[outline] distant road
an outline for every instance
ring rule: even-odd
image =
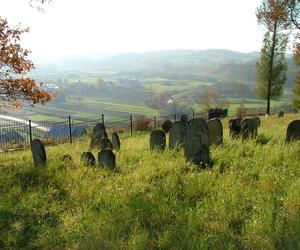
[[[29,122],[26,120],[25,120],[18,118],[10,116],[4,115],[0,115],[0,119],[11,120],[9,121],[14,121],[18,122],[22,124],[29,125]],[[42,126],[39,125],[39,124],[31,122],[32,127],[33,127],[38,130],[45,132],[48,132],[50,129],[46,127]]]

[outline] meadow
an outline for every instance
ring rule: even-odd
[[[167,150],[161,154],[157,152],[149,153],[149,132],[135,132],[134,137],[121,139],[121,152],[116,152],[117,168],[114,172],[99,168],[83,167],[80,161],[80,154],[88,148],[89,138],[81,138],[70,144],[47,147],[48,162],[46,168],[34,168],[30,151],[0,153],[0,249],[7,249],[239,249],[300,249],[300,142],[285,144],[285,134],[288,123],[300,116],[287,114],[282,120],[272,116],[267,118],[263,117],[258,137],[249,141],[233,140],[228,137],[227,119],[223,120],[224,132],[224,145],[217,147],[211,147],[211,156],[214,163],[212,168],[203,170],[185,161],[182,151]],[[62,156],[69,153],[73,159],[69,162],[62,162]]]

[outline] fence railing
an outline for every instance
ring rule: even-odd
[[[69,116],[59,121],[52,120],[46,121],[32,121],[30,120],[21,122],[11,121],[7,121],[0,123],[0,152],[26,149],[30,148],[33,140],[37,138],[41,140],[46,145],[53,145],[67,142],[71,143],[78,138],[84,135],[98,123],[103,123],[108,131],[109,132],[127,132],[125,134],[129,137],[133,136],[135,132],[141,129],[141,123],[146,122],[146,129],[155,130],[161,127],[163,121],[168,120],[174,121],[179,120],[182,114],[181,113],[171,114],[172,115],[151,117],[145,116],[135,116],[131,115],[126,119],[114,121],[106,120],[104,114],[99,115],[99,119],[92,120],[88,119],[81,121],[77,119],[73,120],[71,116]],[[188,114],[187,114],[189,118],[196,117],[202,117],[207,118],[207,112],[198,112],[197,114],[194,110]]]
[[[108,131],[109,132],[128,132],[124,134],[128,137],[133,136],[136,131],[141,129],[140,123],[145,122],[146,124],[146,129],[155,130],[161,128],[162,123],[166,120],[176,121],[180,119],[182,113],[169,114],[171,115],[149,117],[147,116],[134,116],[130,115],[127,119],[112,121],[106,120],[104,114],[99,115],[99,119],[92,120],[88,119],[80,120],[73,120],[71,116],[69,116],[59,121],[52,120],[48,121],[25,121],[21,122],[11,121],[7,121],[0,123],[0,152],[6,151],[26,149],[30,148],[32,141],[37,138],[41,140],[46,145],[53,145],[66,142],[73,143],[73,141],[85,134],[90,130],[98,123],[103,123]],[[190,113],[186,114],[189,119],[193,117],[201,117],[207,119],[208,115],[206,111],[196,112],[193,109]],[[272,108],[272,113],[278,113],[279,111],[292,112],[294,111],[292,106],[276,106]],[[247,115],[256,114],[261,114],[265,113],[265,108],[261,107],[256,108],[246,108],[247,112]]]

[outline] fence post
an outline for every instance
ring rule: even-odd
[[[154,130],[158,129],[157,128],[156,116],[154,116]]]
[[[104,114],[102,114],[102,124],[105,125]]]
[[[32,128],[31,121],[30,119],[28,123],[29,125],[29,131],[30,143],[30,147],[31,147],[33,139],[32,141]]]
[[[192,112],[192,116],[194,119],[195,115],[195,112],[193,108]]]
[[[174,121],[176,121],[177,117],[176,119],[176,114],[174,114]]]
[[[132,137],[133,133],[133,119],[131,114],[130,116],[130,134]]]
[[[68,120],[69,130],[69,134],[70,144],[72,144],[72,127],[71,120],[71,116],[68,116]]]

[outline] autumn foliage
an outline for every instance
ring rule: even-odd
[[[11,105],[18,108],[24,101],[35,104],[39,103],[43,104],[51,100],[53,96],[46,91],[41,89],[41,85],[38,85],[35,80],[26,77],[26,74],[35,67],[28,57],[29,51],[21,47],[20,42],[21,35],[29,31],[30,30],[17,27],[11,28],[8,24],[7,20],[0,17],[0,100],[2,106]]]

